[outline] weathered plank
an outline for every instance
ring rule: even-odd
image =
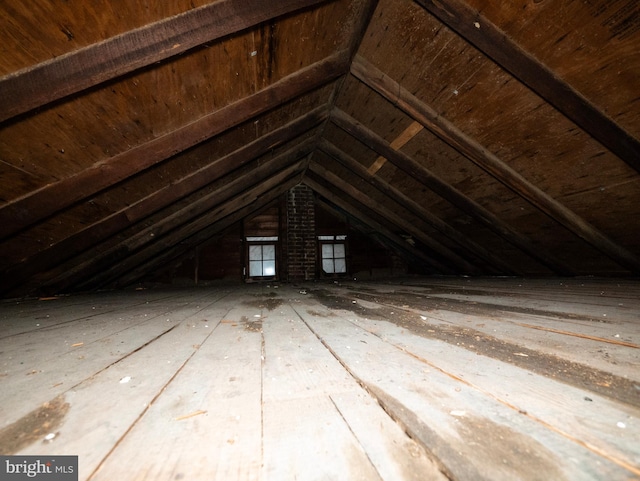
[[[104,458],[91,477],[92,480],[135,479],[221,479],[254,480],[260,478],[262,443],[262,342],[261,335],[241,319],[247,309],[238,306],[241,299],[234,297],[236,307],[225,314],[217,311],[214,318],[206,311],[201,314],[207,319],[210,335],[203,339],[173,377],[160,389],[139,418],[133,420],[131,429],[124,433],[113,450]],[[178,351],[193,349],[190,342],[180,341]],[[148,376],[162,376],[162,369],[154,369]],[[224,303],[228,307],[233,307],[228,298]],[[89,393],[81,393],[85,399],[90,399]],[[206,330],[199,321],[199,330]],[[155,358],[162,357],[162,353],[155,353]]]
[[[630,474],[628,468],[578,443],[546,425],[520,412],[513,406],[493,397],[458,378],[436,368],[418,356],[414,356],[386,341],[384,329],[379,327],[375,335],[357,327],[355,323],[348,320],[353,315],[345,313],[345,317],[335,310],[327,317],[327,311],[308,305],[297,310],[311,328],[347,367],[378,399],[392,416],[405,425],[410,433],[422,441],[429,450],[436,455],[454,478],[467,479],[600,479],[604,476],[613,479],[622,479]],[[385,360],[382,365],[374,360],[381,358]]]
[[[265,356],[263,376],[264,479],[352,479],[356,480],[445,479],[425,454],[387,415],[369,394],[365,392],[299,318],[289,304],[261,313]]]
[[[207,306],[213,304],[227,293],[223,291],[209,298],[202,292],[180,297],[173,295],[171,299],[164,299],[160,302],[139,303],[140,297],[134,293],[118,298],[121,305],[117,312],[109,312],[90,318],[83,318],[58,325],[51,329],[46,329],[0,340],[2,347],[14,350],[10,355],[13,359],[0,379],[1,390],[0,417],[4,428],[10,422],[23,418],[43,404],[61,395],[65,395],[97,374],[110,371],[124,359],[146,346],[166,337],[171,338],[179,323],[192,316],[197,316]],[[38,351],[29,349],[34,345],[38,345]],[[63,312],[74,313],[63,308]]]
[[[320,4],[326,0],[275,0],[268,5],[256,0],[222,0],[208,4],[113,37],[0,78],[0,114],[0,122],[12,117],[152,64],[180,54],[194,47],[240,31],[277,17]]]

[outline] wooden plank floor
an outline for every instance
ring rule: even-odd
[[[0,454],[79,455],[80,480],[321,480],[518,480],[640,480],[640,283],[627,280],[576,279],[572,280],[410,278],[388,282],[315,283],[297,286],[264,284],[118,292],[0,303]]]

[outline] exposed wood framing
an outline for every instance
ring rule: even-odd
[[[102,241],[212,182],[230,172],[244,165],[268,150],[278,147],[317,126],[328,117],[327,105],[316,108],[297,119],[259,138],[247,145],[190,173],[181,179],[175,179],[169,184],[121,210],[101,219],[57,243],[47,247],[17,264],[4,270],[0,278],[0,292],[17,287],[37,272],[51,267],[83,252],[98,242]]]
[[[111,271],[121,271],[127,265],[136,260],[129,260],[134,255],[138,257],[147,255],[147,248],[142,255],[137,252],[149,246],[163,245],[167,248],[177,245],[185,238],[206,227],[205,223],[211,221],[210,212],[222,213],[215,207],[236,197],[243,199],[243,192],[253,185],[262,181],[263,185],[273,186],[273,176],[281,180],[283,168],[288,174],[301,168],[296,162],[311,151],[313,143],[307,142],[296,147],[267,163],[255,168],[252,173],[230,181],[215,191],[182,209],[158,220],[148,227],[143,227],[134,235],[129,236],[125,240],[93,254],[86,256],[84,260],[71,265],[67,263],[56,270],[56,277],[49,283],[61,289],[67,289],[88,276],[107,277]],[[114,260],[122,264],[114,267]]]
[[[390,143],[391,147],[397,150],[401,149],[405,145],[422,130],[423,130],[424,126],[418,122],[416,120],[406,128],[399,136]],[[378,172],[387,161],[385,157],[379,156],[369,168],[368,172],[372,175]]]
[[[401,237],[393,232],[386,226],[376,220],[364,210],[369,208],[352,198],[347,200],[343,197],[348,194],[336,190],[334,186],[313,172],[307,172],[304,179],[304,183],[318,193],[368,226],[376,230],[379,234],[387,239],[392,245],[396,245],[404,251],[409,253],[414,260],[418,260],[429,267],[429,269],[437,273],[448,274],[454,273],[451,269],[424,252],[412,246]]]
[[[464,0],[449,0],[445,3],[434,0],[415,0],[423,7],[442,22],[485,54],[552,105],[578,126],[640,173],[640,141],[633,137],[595,105],[565,82],[546,66],[514,42],[503,32],[477,11],[468,6]]]
[[[243,30],[274,18],[325,2],[327,0],[273,0],[267,3],[257,0],[221,0],[136,29],[0,78],[0,92],[11,92],[11,95],[0,95],[0,122],[7,119],[143,67],[177,55],[197,46]]]
[[[206,242],[234,224],[258,212],[264,207],[300,183],[305,171],[301,169],[297,174],[255,197],[253,201],[239,207],[232,213],[221,218],[211,217],[213,222],[204,229],[182,241],[172,249],[166,249],[162,252],[148,257],[144,262],[113,282],[113,287],[125,287],[132,284],[151,272],[182,256],[191,249]],[[259,187],[254,190],[258,192]]]
[[[473,139],[469,137],[423,102],[417,98],[399,84],[362,57],[357,57],[352,64],[351,71],[357,78],[415,119],[448,144],[534,206],[622,266],[636,273],[640,273],[640,258],[622,247],[589,223],[526,179]]]
[[[0,208],[0,239],[7,237],[69,206],[127,178],[253,117],[325,84],[348,72],[348,52],[341,51],[325,59],[284,78],[259,92],[229,105],[198,120],[148,142],[98,163],[80,173],[43,187],[6,204]]]
[[[464,249],[473,256],[486,261],[488,269],[493,270],[498,274],[520,275],[524,273],[515,270],[501,259],[439,218],[432,214],[423,206],[380,178],[370,173],[368,169],[328,141],[323,139],[318,145],[319,149],[327,154],[386,194],[409,210]]]
[[[361,190],[354,185],[342,179],[337,175],[315,162],[311,162],[309,166],[309,170],[319,175],[336,188],[344,192],[362,204],[365,205],[383,217],[391,224],[401,229],[413,237],[442,258],[449,264],[455,267],[457,272],[469,274],[477,273],[476,269],[468,262],[450,249],[428,235],[412,224],[388,209],[381,203],[376,201],[365,192]]]
[[[331,115],[331,121],[367,146],[386,158],[399,168],[445,199],[482,223],[516,247],[554,272],[560,275],[575,275],[575,271],[564,262],[548,253],[544,252],[542,248],[533,244],[527,237],[516,231],[482,206],[436,176],[423,166],[407,155],[390,147],[389,143],[345,113],[339,109],[333,108]]]

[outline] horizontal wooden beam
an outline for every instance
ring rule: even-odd
[[[480,222],[519,249],[557,274],[570,276],[575,275],[575,271],[559,259],[544,251],[541,247],[534,244],[527,237],[513,229],[498,217],[476,202],[438,177],[419,163],[407,155],[394,149],[382,138],[339,109],[333,108],[330,119],[333,123],[379,154],[385,157],[397,167],[429,188],[434,192]]]
[[[382,203],[375,200],[370,196],[352,183],[342,179],[342,178],[316,162],[311,162],[308,169],[324,179],[334,187],[340,190],[378,214],[388,222],[410,235],[440,257],[447,264],[454,267],[457,274],[477,274],[478,272],[476,268],[460,256],[422,231],[414,225],[389,209]]]
[[[141,68],[161,61],[203,44],[246,29],[277,17],[323,3],[327,0],[271,0],[267,2],[259,0],[219,0],[214,2],[127,32],[13,73],[0,78],[0,122],[17,115],[39,107]]]
[[[471,8],[464,0],[415,0],[424,8],[452,30],[465,39],[549,103],[592,137],[638,172],[640,172],[640,141],[632,136],[594,104],[559,77],[549,68],[513,41],[501,30],[475,9]]]
[[[334,204],[365,225],[372,229],[379,235],[388,240],[391,244],[396,246],[399,252],[408,253],[402,256],[407,258],[408,262],[418,262],[428,267],[432,273],[447,274],[452,274],[451,270],[434,259],[422,251],[412,246],[402,238],[380,223],[368,215],[360,208],[356,206],[353,200],[346,200],[329,184],[321,178],[312,173],[306,172],[303,183],[325,198],[331,203]]]
[[[348,72],[349,62],[348,52],[341,51],[282,79],[267,88],[146,143],[98,163],[72,176],[47,185],[0,207],[0,240],[16,233],[29,226],[50,216],[56,212],[97,193],[172,156],[221,133],[228,129],[323,85]]]
[[[613,260],[630,271],[640,274],[640,258],[623,248],[599,230],[526,179],[475,140],[469,137],[427,105],[362,57],[357,57],[352,64],[351,71],[354,76],[423,125],[437,136],[535,207]]]
[[[322,123],[328,116],[328,105],[322,105],[297,119],[210,163],[178,179],[173,179],[171,183],[160,187],[158,190],[124,208],[85,227],[53,245],[48,245],[38,252],[23,259],[14,266],[8,266],[0,274],[0,293],[18,287],[39,271],[44,271],[73,257],[81,254],[92,246],[147,217],[163,208],[172,204],[234,170],[239,168],[266,152],[283,145]]]
[[[517,270],[508,264],[500,257],[492,253],[439,218],[432,214],[422,205],[382,179],[370,173],[368,169],[353,158],[331,143],[323,139],[318,144],[319,149],[365,180],[413,213],[461,247],[474,257],[482,260],[486,263],[489,270],[501,275],[523,275],[524,273]]]

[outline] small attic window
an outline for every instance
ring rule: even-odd
[[[347,274],[346,258],[346,235],[324,235],[318,236],[323,274],[329,275]]]

